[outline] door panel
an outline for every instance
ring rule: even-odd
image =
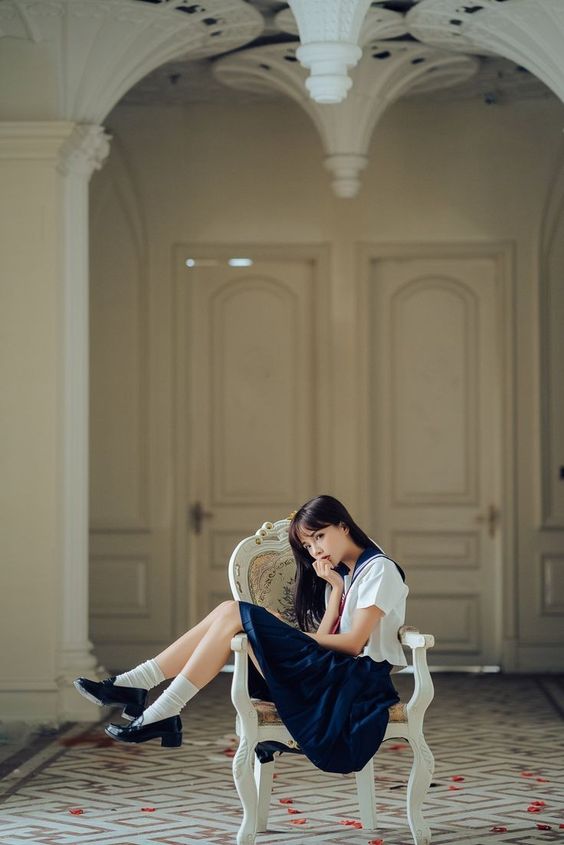
[[[184,423],[186,481],[185,506],[188,513],[198,501],[206,513],[199,526],[189,519],[184,541],[190,574],[188,585],[191,618],[199,618],[230,594],[226,567],[233,548],[245,536],[255,531],[265,521],[284,517],[315,492],[315,404],[313,398],[315,348],[314,263],[307,259],[255,258],[252,268],[232,268],[221,258],[202,263],[198,262],[183,275],[181,301],[184,343]]]
[[[370,282],[370,311],[374,328],[372,347],[371,473],[373,510],[376,515],[375,536],[406,569],[410,588],[409,623],[433,632],[438,637],[432,660],[447,665],[490,664],[499,662],[498,570],[499,562],[500,364],[496,339],[497,319],[496,266],[494,258],[415,257],[374,261]]]

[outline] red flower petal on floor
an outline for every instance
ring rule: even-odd
[[[533,772],[526,771],[522,771],[521,774],[522,777],[533,777]]]
[[[290,807],[287,808],[287,813],[290,814],[299,814],[303,811]]]
[[[541,800],[534,800],[536,801],[531,801],[531,806],[535,806],[542,807],[546,806],[545,802]]]
[[[281,798],[280,800],[279,798],[279,803],[284,804],[293,804],[293,799],[291,798]]]
[[[465,780],[466,779],[462,776],[460,775],[457,775],[453,776],[449,779],[455,782],[461,782]]]
[[[559,824],[559,829],[564,829],[564,823],[560,823],[562,824]]]
[[[541,777],[537,777],[536,780],[537,782],[546,783],[550,782],[549,779],[548,779]]]
[[[448,788],[449,791],[459,791],[463,789],[463,787],[453,785],[449,785]]]
[[[235,756],[236,751],[231,748],[225,748],[222,753],[226,756],[231,758]]]
[[[368,845],[384,845],[384,840],[382,839],[372,839],[374,840],[369,840]]]
[[[407,748],[410,746],[406,743],[398,743],[396,744],[386,745],[385,748],[386,750],[395,751],[402,750]]]
[[[543,823],[537,823],[537,829],[542,830],[550,830],[552,829],[551,825]]]
[[[355,822],[352,826],[356,829],[363,829],[363,826],[361,822]]]
[[[509,831],[507,830],[509,829],[505,826],[501,825],[494,825],[490,830],[491,832],[502,833]]]
[[[72,808],[74,809],[69,809],[69,813],[75,815],[79,815],[84,814],[85,811],[83,809],[79,808]]]
[[[143,812],[155,812],[155,808],[153,807],[142,807],[141,810]]]
[[[290,824],[297,825],[301,825],[306,823],[308,819],[302,818],[298,819],[294,819],[290,820]]]
[[[539,807],[534,805],[530,805],[527,809],[527,812],[532,813],[537,813],[541,812],[541,807]]]

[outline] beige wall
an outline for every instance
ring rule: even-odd
[[[508,564],[515,583],[506,583],[507,603],[504,621],[504,666],[517,670],[562,665],[562,607],[544,616],[539,605],[544,554],[550,552],[561,603],[564,512],[549,531],[540,530],[542,474],[556,470],[548,461],[541,465],[538,241],[543,211],[561,152],[564,106],[554,98],[487,107],[480,102],[440,104],[406,101],[390,109],[375,132],[359,198],[351,201],[333,197],[328,173],[323,169],[321,143],[309,118],[290,101],[238,106],[235,94],[230,104],[167,108],[118,107],[106,121],[114,140],[109,163],[92,181],[92,569],[93,633],[100,657],[114,668],[148,655],[187,622],[174,600],[176,532],[174,428],[174,270],[171,257],[174,244],[328,244],[329,264],[326,287],[332,343],[329,351],[334,381],[332,432],[337,447],[332,458],[333,488],[362,520],[369,520],[370,503],[362,499],[364,458],[354,437],[354,417],[338,410],[353,407],[362,387],[358,375],[363,348],[358,319],[358,243],[403,243],[510,242],[514,247],[515,320],[516,558]],[[144,614],[129,613],[126,605],[109,605],[105,585],[114,572],[122,572],[124,590],[133,567],[148,563]],[[562,354],[557,344],[551,344],[552,356]],[[561,414],[561,405],[553,405],[552,416]],[[555,432],[562,418],[551,420]]]

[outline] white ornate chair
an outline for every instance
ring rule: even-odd
[[[248,668],[247,635],[239,634],[232,639],[231,646],[235,656],[234,674],[232,685],[232,700],[237,712],[236,731],[241,741],[233,761],[233,776],[243,809],[243,819],[237,837],[237,845],[253,845],[257,833],[266,831],[275,762],[259,762],[254,749],[262,742],[278,742],[295,749],[297,745],[280,719],[272,703],[251,698],[248,691]],[[431,831],[423,817],[421,808],[433,774],[434,760],[423,734],[423,717],[434,693],[426,657],[426,650],[434,645],[434,638],[404,626],[398,633],[403,645],[411,649],[414,675],[414,692],[407,704],[399,703],[390,708],[389,721],[384,740],[403,738],[410,744],[413,754],[413,762],[407,789],[407,817],[415,845],[430,845]],[[229,581],[234,598],[254,603],[277,611],[291,624],[295,625],[292,598],[292,589],[296,568],[288,539],[289,519],[272,523],[266,522],[254,535],[243,540],[234,550],[229,563]],[[377,826],[373,758],[362,771],[355,773],[361,821],[365,830],[375,830]]]

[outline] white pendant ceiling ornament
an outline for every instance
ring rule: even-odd
[[[198,4],[183,0],[0,0],[0,53],[3,37],[32,42],[48,53],[59,85],[57,109],[49,118],[68,119],[88,123],[100,123],[125,92],[150,71],[175,58],[200,58],[238,47],[256,38],[263,31],[264,21],[259,12],[242,0],[205,0]]]
[[[370,0],[288,0],[298,26],[301,44],[295,55],[304,67],[311,70],[305,84],[313,100],[320,103],[339,103],[345,98],[352,84],[347,69],[356,65],[361,57],[362,51],[358,44],[363,19],[370,5]]]
[[[472,57],[453,54],[411,41],[380,41],[372,38],[354,74],[354,87],[344,102],[331,105],[320,105],[309,98],[304,89],[305,70],[297,63],[295,44],[278,44],[253,48],[218,59],[214,64],[214,71],[218,79],[229,86],[257,93],[281,92],[298,102],[311,117],[320,134],[326,155],[325,166],[333,176],[332,185],[336,195],[342,198],[354,198],[360,187],[360,174],[368,162],[367,154],[373,129],[388,105],[406,94],[434,90],[456,84],[469,78],[477,72],[480,63]]]
[[[393,11],[376,7],[370,7],[363,20],[358,41],[361,48],[366,46],[374,38],[383,39],[400,37],[408,32],[403,14]],[[297,22],[291,9],[286,8],[276,14],[274,18],[274,24],[280,30],[299,37],[299,30]]]
[[[422,0],[406,16],[407,25],[411,34],[423,42],[449,49],[468,53],[491,54],[502,56],[527,69],[550,88],[564,101],[564,0],[450,0],[449,0]]]

